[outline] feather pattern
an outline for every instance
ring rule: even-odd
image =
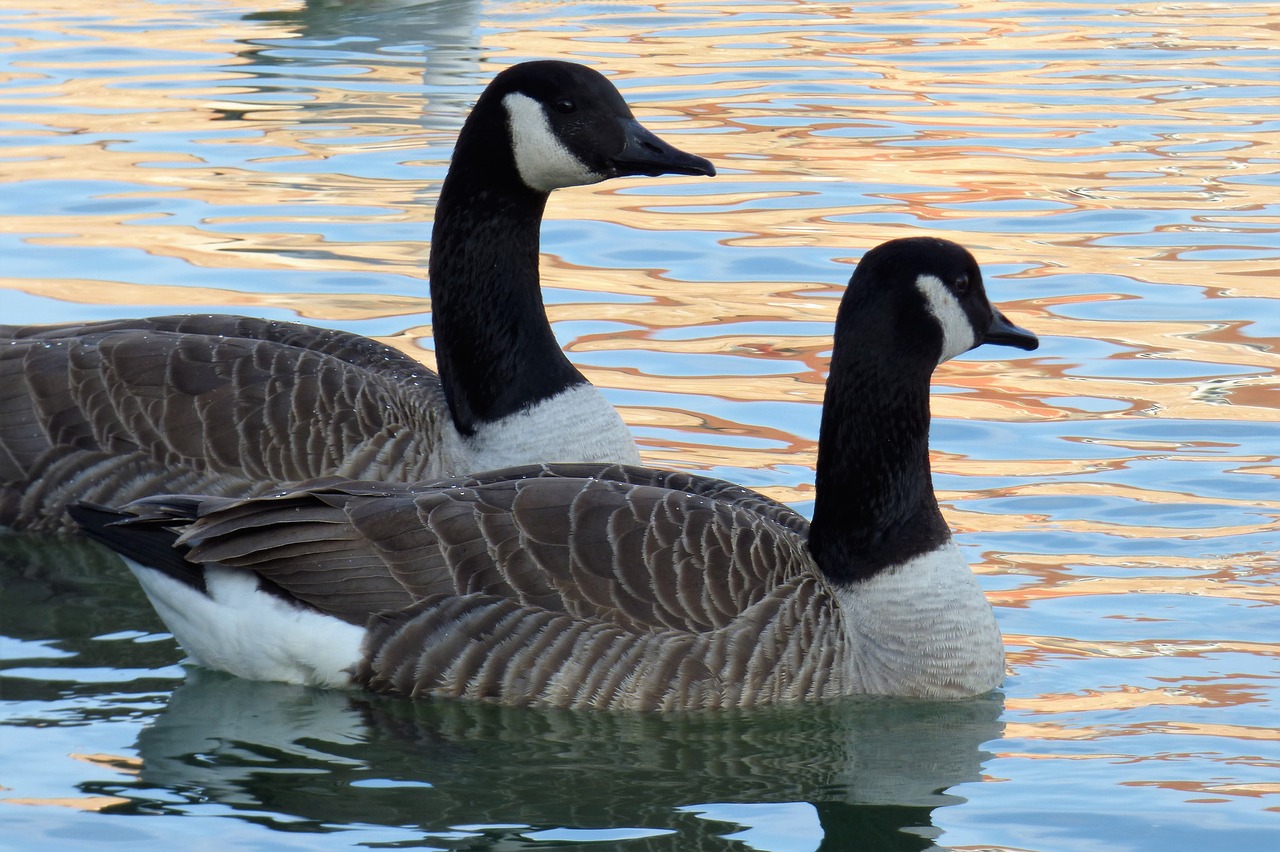
[[[384,479],[420,479],[432,476],[430,436],[438,432],[445,407],[436,375],[399,352],[355,335],[292,324],[226,316],[204,315],[21,329],[0,329],[0,482],[0,521],[26,529],[61,524],[53,510],[75,499],[99,502],[128,500],[159,491],[247,495],[325,474]]]

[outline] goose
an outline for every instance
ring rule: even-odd
[[[403,696],[450,696],[505,704],[605,710],[677,711],[806,702],[853,694],[954,698],[988,693],[1004,679],[1004,648],[992,609],[949,531],[932,490],[928,449],[930,379],[936,365],[984,343],[1035,350],[1039,340],[990,305],[973,255],[955,243],[925,236],[892,240],[865,253],[841,299],[821,424],[812,522],[750,489],[693,474],[622,465],[538,464],[420,485],[333,481],[249,500],[160,495],[117,510],[79,504],[71,512],[91,536],[121,553],[192,662],[248,678],[365,689]]]
[[[711,162],[674,148],[640,125],[615,87],[595,69],[560,61],[531,61],[504,69],[488,84],[463,126],[436,206],[429,269],[438,375],[401,352],[358,335],[293,323],[224,315],[169,316],[48,326],[0,327],[0,528],[66,532],[77,530],[64,511],[76,499],[117,504],[149,494],[181,491],[240,496],[327,475],[409,482],[541,461],[640,462],[634,439],[615,410],[569,361],[554,340],[539,289],[539,227],[551,191],[629,175],[715,175]]]

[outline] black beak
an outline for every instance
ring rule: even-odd
[[[1039,345],[1039,341],[1036,335],[1012,323],[998,310],[993,308],[993,316],[991,324],[980,342],[993,344],[1010,346],[1029,351],[1037,349]]]
[[[708,160],[682,151],[670,145],[645,128],[637,120],[631,119],[624,123],[626,138],[623,150],[611,161],[615,171],[610,177],[633,175],[656,176],[664,174],[673,174],[715,176],[716,170]]]

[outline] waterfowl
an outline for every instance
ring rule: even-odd
[[[72,511],[91,536],[123,553],[173,634],[196,663],[246,677],[365,689],[406,696],[452,696],[508,704],[600,709],[679,710],[800,702],[861,693],[941,698],[979,695],[997,686],[1005,673],[1002,640],[991,608],[948,530],[931,487],[928,448],[930,377],[936,365],[986,342],[1033,350],[1039,341],[991,306],[973,256],[953,242],[910,237],[880,245],[862,258],[841,301],[822,417],[812,522],[749,489],[694,475],[626,466],[548,464],[498,471],[431,484],[328,483],[253,500],[157,497],[117,510],[79,505]]]
[[[595,70],[557,60],[511,66],[493,78],[464,124],[436,207],[429,268],[438,375],[397,350],[353,334],[292,323],[223,315],[176,316],[38,327],[0,327],[0,527],[46,531],[75,530],[63,509],[76,499],[119,504],[150,493],[183,492],[244,496],[326,474],[408,482],[538,461],[639,462],[633,438],[614,409],[567,359],[553,338],[539,290],[539,230],[545,204],[552,190],[628,175],[715,175],[709,161],[676,149],[640,125],[613,84]]]

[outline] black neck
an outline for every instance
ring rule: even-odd
[[[938,355],[932,346],[905,352],[893,323],[876,322],[877,311],[846,310],[841,308],[841,322],[848,330],[840,333],[833,354],[822,419],[815,489],[816,497],[809,546],[818,565],[829,579],[840,584],[867,579],[882,570],[900,564],[945,542],[950,535],[933,493],[928,448],[930,379]],[[858,316],[870,316],[872,321],[858,323]]]
[[[475,164],[459,161],[456,154],[437,204],[429,265],[436,357],[443,388],[456,428],[470,436],[479,422],[500,419],[585,380],[564,355],[547,322],[538,273],[540,225],[547,195],[525,187],[510,160]]]

